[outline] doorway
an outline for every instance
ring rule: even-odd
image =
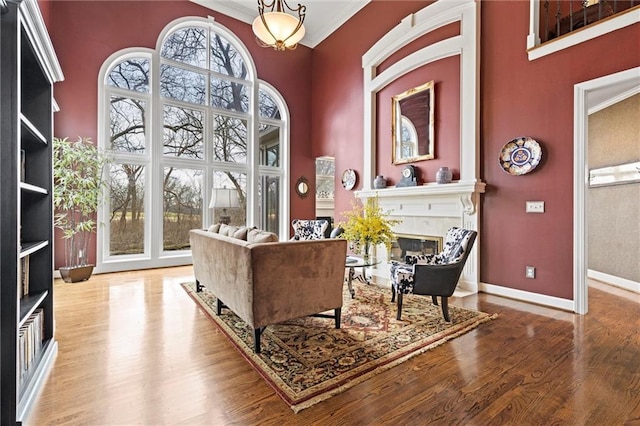
[[[588,258],[588,247],[587,242],[588,230],[586,197],[589,173],[588,153],[588,117],[589,113],[612,105],[636,94],[640,93],[640,67],[631,69],[574,85],[574,226],[573,230],[574,240],[574,258],[573,273],[574,295],[574,312],[585,315],[588,311],[588,282],[587,278]]]

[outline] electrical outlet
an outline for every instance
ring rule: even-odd
[[[526,201],[526,212],[529,213],[544,213],[544,201]]]
[[[525,276],[528,278],[534,279],[535,277],[535,267],[531,266],[526,266]]]

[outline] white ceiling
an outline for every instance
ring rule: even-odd
[[[306,34],[300,43],[312,49],[338,28],[371,0],[287,0],[288,5],[295,8],[299,3],[307,7],[304,23]],[[193,2],[249,24],[258,16],[258,0],[190,0]]]

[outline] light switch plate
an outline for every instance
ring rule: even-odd
[[[544,201],[526,201],[526,212],[529,213],[544,213]]]

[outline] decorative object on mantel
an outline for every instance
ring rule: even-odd
[[[437,171],[436,176],[436,181],[438,184],[442,184],[449,183],[452,181],[452,173],[449,169],[448,167],[444,166]]]
[[[371,246],[375,246],[379,244],[384,244],[387,248],[387,252],[390,252],[391,244],[397,238],[391,229],[402,221],[388,218],[388,213],[383,212],[379,205],[377,197],[368,198],[364,206],[359,198],[352,202],[353,210],[345,212],[341,215],[347,219],[346,223],[338,224],[346,231],[339,236],[351,242],[353,250],[362,255],[367,261],[371,250]]]
[[[374,189],[381,189],[386,187],[387,185],[386,177],[385,179],[384,176],[378,174],[374,180],[373,185]]]
[[[529,137],[519,137],[510,141],[501,148],[500,155],[500,164],[502,169],[507,173],[514,175],[524,175],[534,170],[541,160],[542,154],[541,146],[533,139]]]
[[[271,47],[278,51],[283,51],[287,49],[292,50],[296,48],[298,43],[305,35],[305,29],[303,25],[307,7],[300,4],[295,9],[289,6],[285,0],[258,0],[258,8],[259,16],[253,21],[252,28],[259,45],[263,47]],[[285,7],[292,12],[297,13],[297,18],[285,12]],[[265,8],[270,9],[265,14]]]
[[[207,290],[195,292],[195,283],[184,283],[180,285],[249,363],[265,380],[294,412],[299,412],[346,390],[417,355],[432,349],[498,317],[497,316],[453,305],[449,306],[452,323],[445,322],[439,309],[429,298],[409,297],[405,299],[402,321],[394,321],[396,313],[393,305],[389,303],[389,290],[378,286],[355,282],[356,297],[351,299],[346,285],[343,290],[342,323],[341,328],[337,329],[325,319],[309,316],[266,327],[262,336],[262,344],[265,349],[259,355],[253,352],[253,331],[230,310],[224,309],[220,315],[216,314],[216,297]],[[282,368],[293,365],[305,368]]]
[[[401,180],[396,184],[396,187],[403,187],[416,186],[419,184],[418,179],[418,169],[412,165],[408,165],[403,168],[401,176]]]
[[[342,179],[342,183],[343,187],[347,190],[350,190],[354,188],[356,184],[357,180],[357,176],[355,170],[351,169],[347,169],[343,172]]]

